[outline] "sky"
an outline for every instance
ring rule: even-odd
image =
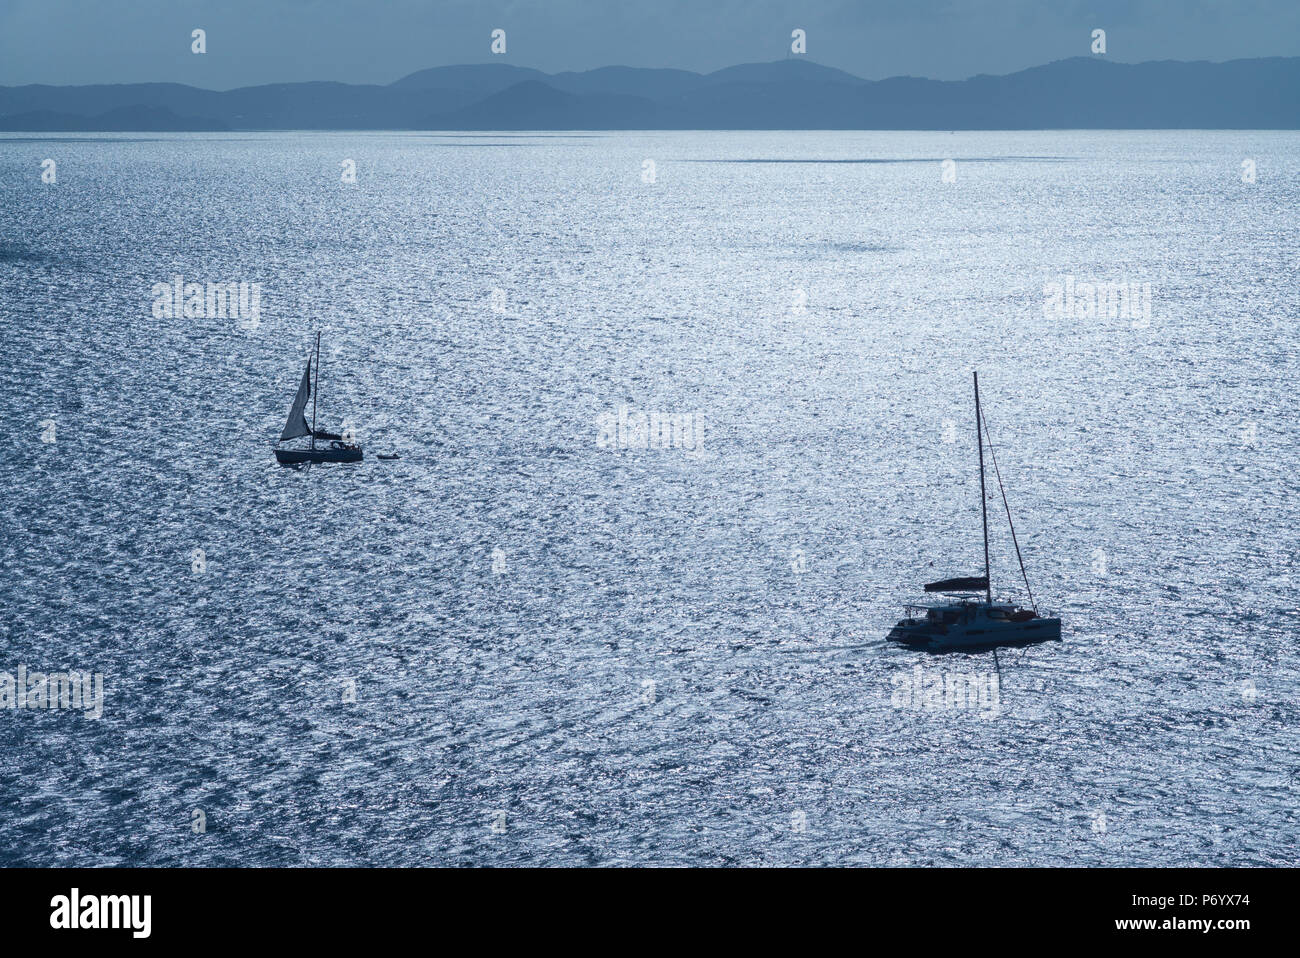
[[[790,55],[792,29],[806,31],[807,59],[874,80],[900,74],[957,80],[979,73],[1001,74],[1071,56],[1090,55],[1092,30],[1105,29],[1108,57],[1123,62],[1300,55],[1300,0],[618,0],[0,0],[0,85],[171,81],[213,89],[286,81],[333,80],[354,83],[388,83],[417,70],[440,65],[497,61],[554,72],[614,65],[679,68],[705,72],[740,63],[770,61]],[[492,30],[506,30],[506,53],[496,56],[490,50]],[[207,53],[191,53],[191,32],[205,29]]]

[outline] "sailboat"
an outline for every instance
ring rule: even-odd
[[[932,651],[971,650],[1024,645],[1061,639],[1061,619],[1040,615],[1033,599],[997,463],[980,404],[978,372],[974,376],[974,387],[984,546],[984,574],[980,576],[957,576],[925,584],[925,592],[945,595],[945,600],[935,604],[906,605],[907,617],[897,623],[886,637],[890,640]],[[1023,608],[1012,603],[994,601],[991,588],[984,452],[986,438],[1006,511],[1012,538],[1031,607]]]
[[[359,444],[344,440],[344,436],[317,429],[316,416],[316,396],[319,384],[320,332],[316,336],[315,355],[316,383],[314,387],[312,380],[313,362],[310,356],[289,412],[288,419],[274,451],[277,460],[281,466],[299,467],[316,463],[346,463],[363,461],[363,451]],[[283,448],[278,444],[304,437],[310,437],[310,444],[308,448],[296,447]],[[305,419],[305,407],[309,397],[312,401],[313,413],[310,427]],[[317,439],[329,444],[317,447]]]

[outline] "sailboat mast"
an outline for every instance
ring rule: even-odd
[[[315,384],[313,390],[313,413],[312,428],[311,447],[314,451],[314,446],[316,430],[317,403],[319,384],[319,369],[320,333],[319,330],[317,334],[315,363],[316,367],[315,374]]]
[[[982,419],[981,415],[977,372],[973,372],[977,435],[977,444],[979,459],[981,500],[983,528],[986,590],[987,601],[992,604],[987,519],[987,504],[985,486],[983,443],[981,427]]]

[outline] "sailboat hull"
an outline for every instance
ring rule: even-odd
[[[274,450],[278,464],[284,466],[297,466],[320,463],[346,463],[361,462],[364,454],[360,448],[337,449],[331,448],[307,449],[278,449]]]
[[[937,624],[923,620],[905,620],[897,624],[887,636],[889,640],[932,651],[979,650],[1010,646],[1024,646],[1049,641],[1059,641],[1061,637],[1061,619],[1037,617],[1023,622],[992,622],[987,620],[970,623]]]

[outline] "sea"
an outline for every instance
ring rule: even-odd
[[[1300,133],[1257,131],[831,132],[514,133],[0,134],[0,865],[972,866],[1296,865],[1300,821],[1300,441]],[[1062,641],[994,653],[934,655],[884,641],[929,580],[984,572],[973,371],[984,415],[992,592],[1062,619]],[[280,468],[273,453],[309,358],[314,392],[305,414],[365,448],[361,464]]]

